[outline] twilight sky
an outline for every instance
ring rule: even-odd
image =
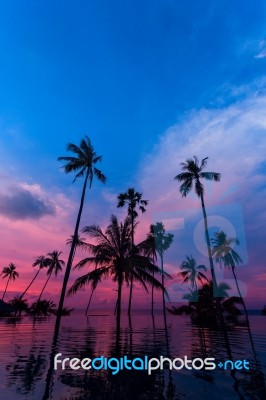
[[[208,169],[222,173],[222,182],[206,185],[206,202],[212,230],[222,229],[241,240],[237,249],[244,261],[237,271],[249,307],[262,306],[265,302],[266,274],[264,256],[265,231],[266,151],[266,5],[264,0],[256,0],[256,7],[248,1],[192,1],[188,3],[171,0],[134,1],[102,0],[81,1],[76,4],[70,1],[23,2],[10,0],[0,4],[0,86],[0,230],[0,269],[13,261],[21,277],[10,285],[7,299],[24,290],[34,273],[31,265],[37,256],[56,249],[63,251],[63,259],[67,258],[66,239],[72,234],[81,190],[81,180],[72,184],[73,177],[64,174],[56,157],[66,154],[65,147],[68,142],[78,143],[84,134],[89,135],[98,154],[103,155],[102,170],[108,177],[106,185],[96,184],[88,194],[81,226],[96,223],[105,227],[112,212],[123,218],[125,212],[116,209],[116,195],[131,186],[142,192],[144,199],[149,199],[148,211],[141,219],[137,233],[138,240],[145,238],[149,223],[162,220],[175,236],[175,240],[166,257],[167,270],[176,276],[180,264],[186,256],[193,254],[200,263],[207,263],[202,237],[198,224],[201,219],[199,200],[192,194],[183,200],[173,178],[180,170],[179,163],[195,154],[200,158],[209,156]],[[116,288],[106,281],[97,291],[93,305],[99,307],[113,305]],[[168,287],[172,299],[180,299],[187,290],[177,278]],[[59,277],[48,284],[45,298],[56,298],[62,284]],[[145,304],[150,296],[141,292],[133,298],[135,308]],[[45,280],[45,273],[32,287],[29,299],[38,294]],[[78,307],[84,305],[84,292],[67,302]],[[220,271],[217,265],[217,274],[234,288],[229,272]],[[0,290],[4,289],[5,281],[1,281]],[[86,289],[85,301],[90,294]]]

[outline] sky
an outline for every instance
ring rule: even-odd
[[[65,175],[56,157],[66,155],[66,145],[70,142],[78,144],[85,134],[90,137],[97,153],[104,157],[100,167],[107,177],[105,186],[96,182],[87,194],[81,226],[97,223],[104,228],[113,212],[123,219],[125,211],[116,209],[116,195],[134,186],[149,202],[147,212],[141,216],[136,236],[138,240],[144,239],[150,223],[162,220],[175,236],[174,242],[165,256],[166,266],[175,279],[168,285],[171,298],[180,301],[188,288],[177,277],[179,266],[187,255],[193,255],[199,263],[208,263],[200,229],[201,213],[199,201],[193,193],[183,200],[173,177],[180,172],[180,162],[195,155],[200,158],[209,157],[207,169],[221,173],[221,182],[206,185],[206,206],[212,231],[222,228],[241,241],[236,249],[243,258],[243,264],[237,270],[241,288],[249,307],[262,307],[265,302],[266,277],[263,247],[265,241],[266,135],[266,30],[265,26],[266,6],[264,1],[256,0],[256,7],[248,1],[193,1],[188,3],[171,0],[136,1],[100,0],[73,2],[69,1],[23,2],[10,0],[0,3],[0,228],[0,268],[14,262],[20,275],[19,280],[10,283],[7,300],[24,290],[34,273],[32,263],[37,256],[56,249],[62,251],[62,258],[67,259],[66,240],[73,232],[82,186],[82,181],[73,182],[74,176]],[[94,298],[94,307],[114,307],[115,286],[107,282],[101,284]],[[48,283],[46,296],[57,300],[61,285],[62,275]],[[150,296],[136,287],[135,307],[141,307],[149,302]],[[32,287],[28,295],[30,301],[37,296],[45,280],[44,272]],[[81,308],[90,294],[87,290],[67,302]],[[228,281],[234,289],[230,271],[222,271],[216,266],[219,279]],[[71,282],[78,276],[76,272],[71,274]],[[4,291],[4,279],[0,288]]]

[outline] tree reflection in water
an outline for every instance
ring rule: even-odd
[[[10,331],[11,353],[6,369],[7,380],[5,388],[18,392],[25,399],[93,399],[130,399],[159,399],[172,400],[205,396],[210,399],[215,395],[218,400],[223,400],[223,395],[233,399],[252,399],[265,400],[266,396],[264,375],[261,364],[257,369],[257,361],[254,357],[246,327],[228,327],[228,335],[233,360],[245,358],[250,361],[250,371],[225,371],[221,370],[209,371],[202,370],[196,371],[172,371],[166,367],[163,371],[156,370],[149,376],[146,371],[124,370],[113,376],[111,370],[91,371],[82,370],[74,371],[70,369],[53,371],[54,355],[59,352],[65,357],[93,358],[101,355],[118,358],[126,355],[130,358],[147,356],[152,357],[166,356],[172,359],[178,357],[201,358],[212,357],[223,361],[228,358],[223,332],[213,328],[192,324],[189,317],[169,316],[165,326],[163,315],[141,316],[133,315],[130,319],[123,317],[119,331],[112,316],[104,317],[89,317],[85,325],[79,324],[66,319],[62,331],[49,351],[48,342],[43,336],[43,332],[52,326],[44,319],[29,320],[29,318],[17,320],[7,325]],[[18,339],[23,329],[27,330],[27,345],[22,345]],[[259,346],[258,357],[259,361],[263,355]],[[256,333],[255,338],[255,346],[260,342]],[[262,366],[266,362],[262,357]]]

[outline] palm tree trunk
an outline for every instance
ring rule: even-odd
[[[152,316],[154,313],[154,283],[152,283],[152,292],[151,296],[152,310],[151,308],[152,312]],[[153,279],[154,277],[154,270],[153,272]]]
[[[167,329],[166,319],[166,315],[165,300],[165,293],[163,290],[163,313],[164,317],[165,329]],[[163,257],[163,253],[160,253],[161,264],[161,268],[164,273]],[[164,274],[162,274],[162,283],[163,289],[165,289],[164,284]]]
[[[122,285],[122,278],[123,277],[119,276],[118,281],[118,290],[117,307],[117,316],[116,314],[117,322],[117,331],[119,337],[120,332],[120,328],[121,310],[121,303]]]
[[[87,316],[90,305],[94,291],[96,289],[92,289],[89,300],[88,304],[86,309],[85,316]]]
[[[256,364],[257,366],[258,364],[257,357],[256,353],[253,339],[250,327],[250,324],[248,314],[245,303],[240,290],[237,278],[235,272],[235,268],[233,265],[232,270],[232,271],[236,285],[239,296],[240,299],[244,309],[247,326],[249,336],[252,348],[253,351]]]
[[[38,301],[38,303],[41,299],[41,297],[49,280],[51,276],[52,272],[51,270],[50,274],[49,274],[44,286],[39,296]]]
[[[55,335],[57,334],[59,330],[61,317],[66,291],[71,269],[78,237],[78,233],[79,229],[80,221],[84,204],[86,189],[89,174],[89,170],[87,170],[87,171],[83,187],[82,193],[79,210],[76,222],[76,224],[70,251],[66,268],[63,282],[62,287],[59,303],[56,319],[55,328]]]
[[[240,299],[243,306],[246,318],[247,324],[249,327],[249,320],[247,310],[241,293],[240,290],[237,278],[235,272],[235,267],[232,267],[232,271],[236,285],[239,296]]]
[[[217,283],[215,274],[214,265],[212,257],[210,241],[208,229],[207,217],[206,212],[203,195],[202,192],[200,196],[204,220],[205,234],[207,244],[209,261],[210,265],[211,273],[213,282],[213,286],[214,294],[216,297],[217,289]]]
[[[164,272],[163,257],[162,253],[160,253],[161,267],[162,271]],[[165,313],[165,296],[163,291],[163,309]],[[164,276],[162,273],[162,285],[164,289]]]
[[[210,241],[208,229],[207,216],[205,207],[203,194],[201,193],[200,195],[203,214],[204,220],[205,233],[208,251],[209,260],[212,278],[213,284],[213,294],[216,299],[216,302],[218,313],[222,328],[225,338],[226,346],[229,353],[227,354],[231,354],[230,344],[227,333],[223,314],[221,304],[218,297],[217,296],[218,288],[215,274],[214,265],[212,257]]]
[[[114,312],[114,316],[115,316],[117,312],[117,308],[118,300],[116,300],[116,303]]]
[[[40,271],[40,267],[32,280],[26,289],[20,297],[20,299],[22,299],[28,290],[35,280],[38,275]]]
[[[4,293],[3,292],[2,300],[2,302],[6,293],[7,288],[10,280],[10,276],[9,275],[7,282]]]
[[[128,312],[128,316],[132,315],[131,314],[131,305],[132,301],[133,283],[133,275],[131,271],[130,282],[130,292],[129,297]],[[131,253],[133,257],[134,239],[134,220],[133,211],[132,209],[131,224]],[[133,268],[133,264],[132,262],[131,268]]]

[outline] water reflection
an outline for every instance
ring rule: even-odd
[[[114,315],[88,316],[75,316],[63,319],[60,334],[53,343],[53,318],[49,319],[40,318],[33,320],[27,317],[14,320],[1,319],[0,324],[2,343],[0,350],[4,366],[1,371],[2,376],[1,391],[6,396],[2,398],[23,399],[96,399],[165,399],[169,400],[180,399],[261,399],[266,400],[265,379],[263,372],[266,366],[266,339],[263,326],[263,317],[252,317],[251,327],[253,332],[254,348],[250,345],[249,334],[246,327],[231,327],[227,329],[227,340],[222,332],[217,329],[192,324],[189,317],[169,316],[165,324],[163,315],[139,315],[121,318],[120,332],[117,330]],[[126,355],[130,358],[147,356],[152,357],[164,356],[171,358],[182,357],[199,358],[214,357],[222,362],[229,357],[226,339],[230,345],[230,356],[233,360],[246,358],[250,363],[250,370],[228,371],[221,370],[207,371],[189,371],[185,369],[178,371],[168,369],[154,371],[149,377],[146,371],[124,370],[115,375],[110,370],[92,371],[79,370],[75,371],[70,369],[53,371],[53,359],[55,354],[59,352],[65,357],[92,358],[103,355],[107,357],[118,357]]]

